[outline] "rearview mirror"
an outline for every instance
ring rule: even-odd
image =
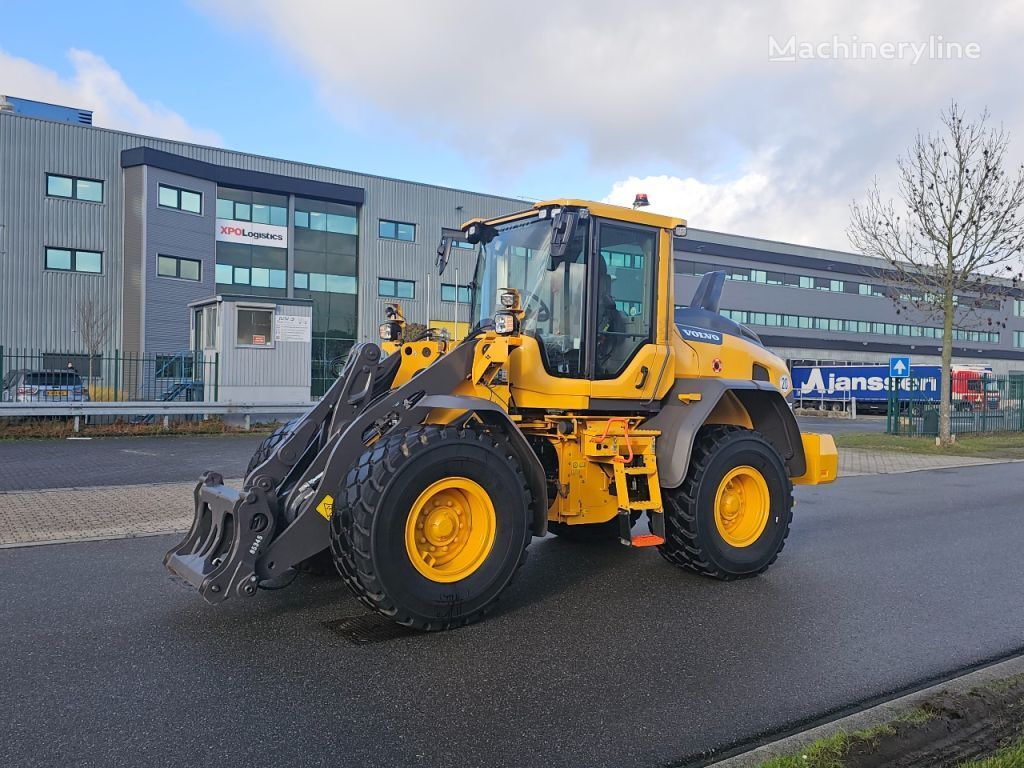
[[[574,236],[579,217],[578,211],[562,209],[555,216],[552,223],[551,248],[549,270],[554,271],[564,260]]]
[[[452,238],[446,236],[442,236],[436,252],[436,264],[438,271],[438,275],[443,274],[450,258],[452,243]]]

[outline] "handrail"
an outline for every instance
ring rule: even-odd
[[[74,401],[70,402],[0,402],[0,418],[43,416],[136,416],[159,415],[232,414],[247,415],[266,414],[304,413],[313,403],[238,402],[170,401],[128,401],[114,402],[92,401]]]

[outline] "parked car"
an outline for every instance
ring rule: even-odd
[[[78,372],[63,370],[35,371],[21,369],[8,372],[4,378],[0,399],[5,402],[72,402],[89,400],[89,392]]]

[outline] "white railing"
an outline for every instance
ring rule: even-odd
[[[97,401],[77,401],[73,402],[46,402],[0,403],[0,418],[25,418],[49,416],[75,418],[74,431],[79,431],[81,417],[118,416],[144,416],[162,417],[165,428],[169,426],[170,416],[192,415],[205,417],[211,415],[232,415],[243,416],[245,429],[249,429],[252,415],[299,415],[308,410],[313,403],[238,402],[234,403],[213,402],[145,401],[101,402]]]

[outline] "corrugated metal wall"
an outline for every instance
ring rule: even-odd
[[[122,346],[121,313],[130,326],[146,322],[146,307],[135,306],[130,292],[145,290],[141,272],[124,272],[124,245],[128,245],[131,261],[147,247],[145,229],[151,226],[137,196],[143,182],[136,169],[121,172],[120,151],[134,147],[147,146],[211,163],[257,171],[360,187],[366,190],[366,201],[360,212],[360,338],[374,337],[385,300],[377,297],[377,277],[416,280],[416,299],[403,301],[409,321],[420,322],[451,317],[452,307],[439,301],[439,284],[434,269],[434,254],[443,227],[458,227],[465,219],[498,215],[529,207],[523,201],[432,186],[89,127],[56,123],[5,113],[0,116],[0,345],[41,348],[49,351],[78,346],[74,318],[76,305],[85,298],[93,297],[114,309],[110,348]],[[103,275],[44,272],[42,251],[45,245],[100,249],[104,252]],[[103,204],[45,197],[46,172],[105,180]],[[383,218],[416,224],[415,243],[379,239],[378,220]],[[456,266],[464,283],[472,270],[472,251],[456,253],[444,281],[453,281]],[[129,327],[123,337],[129,347],[142,341],[138,332]],[[431,282],[432,303],[427,296],[428,274]],[[125,199],[125,179],[132,193]],[[129,302],[121,302],[127,285]]]
[[[6,114],[0,115],[0,222],[4,234],[0,265],[0,344],[9,347],[27,347],[53,351],[81,348],[75,321],[78,305],[91,299],[111,309],[111,348],[120,336],[122,282],[123,186],[118,154],[125,140],[118,133]],[[102,275],[44,271],[44,250],[46,246],[91,249],[103,251]],[[104,180],[104,201],[95,203],[46,197],[46,172]]]

